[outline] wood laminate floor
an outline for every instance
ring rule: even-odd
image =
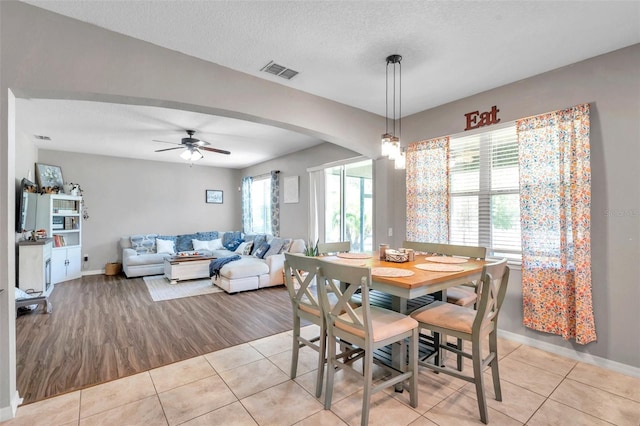
[[[159,302],[153,302],[142,278],[127,279],[122,276],[94,275],[58,284],[50,297],[53,307],[52,314],[43,314],[42,307],[34,312],[19,315],[16,321],[17,373],[17,388],[25,403],[29,403],[148,370],[292,329],[291,304],[284,285],[230,295],[224,292]]]

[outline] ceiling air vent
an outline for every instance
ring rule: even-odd
[[[262,71],[290,80],[300,72],[296,71],[270,61],[270,62],[263,67],[260,71]]]

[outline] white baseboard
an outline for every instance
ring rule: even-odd
[[[103,269],[100,270],[82,271],[82,275],[84,276],[87,275],[103,275],[105,274],[105,270]]]
[[[15,418],[18,406],[22,404],[23,399],[19,397],[18,391],[16,391],[11,399],[10,405],[5,407],[0,408],[0,423]]]
[[[611,370],[633,377],[640,377],[640,368],[610,360],[597,356],[576,351],[572,349],[562,347],[528,337],[515,333],[498,329],[498,336],[515,342],[525,344],[529,346],[572,359]]]

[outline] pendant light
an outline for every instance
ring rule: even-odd
[[[401,64],[402,56],[395,54],[386,57],[386,85],[385,100],[386,104],[385,117],[385,132],[381,138],[381,154],[395,161],[395,169],[404,169],[405,158],[405,154],[401,147],[400,139],[401,131],[401,99],[402,75]],[[390,109],[389,94],[390,79],[389,66],[393,65],[391,78],[392,94],[391,107]],[[391,134],[389,131],[389,110],[392,110],[392,123]],[[398,132],[396,135],[396,121],[398,124]],[[396,116],[396,101],[398,106],[397,110],[398,114]]]

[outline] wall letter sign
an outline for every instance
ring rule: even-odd
[[[476,111],[465,114],[466,120],[466,124],[465,131],[478,128],[487,125],[496,124],[500,122],[500,118],[497,118],[497,114],[500,110],[496,106],[492,106],[491,111],[480,113]]]

